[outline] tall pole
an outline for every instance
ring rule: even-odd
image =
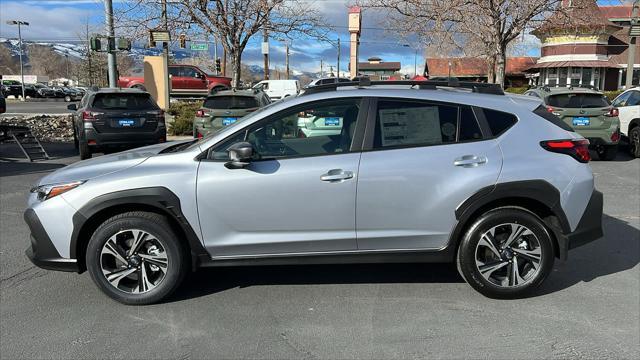
[[[217,54],[218,47],[217,36],[214,36],[214,63],[218,58],[218,52]],[[216,75],[219,75],[219,73],[216,65],[215,69]]]
[[[339,82],[340,74],[340,64],[341,46],[340,39],[338,36],[337,43],[338,48],[337,51],[337,71],[336,82]]]
[[[629,45],[628,50],[628,59],[626,75],[625,88],[629,90],[632,86],[634,65],[635,59],[636,46],[637,38],[635,37],[630,37]],[[632,22],[637,16],[638,8],[640,0],[635,0],[633,5],[632,16]]]
[[[165,31],[169,31],[168,26],[167,4],[167,0],[162,0],[162,16],[163,26]],[[168,42],[163,42],[163,52],[167,59],[167,63],[168,65],[169,55],[169,46]]]
[[[108,66],[108,73],[109,87],[113,88],[117,88],[117,74],[116,55],[111,46],[114,45],[115,39],[115,34],[113,20],[113,11],[112,0],[104,0],[106,20],[106,29],[108,37],[108,50],[107,54]]]
[[[323,59],[321,59],[320,62],[320,78],[323,78]]]
[[[415,48],[414,61],[414,77],[417,76],[417,54],[418,50],[416,49]]]
[[[23,44],[21,34],[21,21],[16,22],[18,26],[19,44],[20,50],[19,54],[20,64],[21,84],[22,96],[21,100],[25,102],[25,95],[24,78],[23,61],[22,57],[23,49]]]
[[[285,65],[286,79],[289,80],[290,73],[289,66],[289,46],[288,42],[285,42]]]
[[[269,51],[268,30],[266,26],[263,30],[263,40],[262,49],[264,64],[264,80],[269,80]]]

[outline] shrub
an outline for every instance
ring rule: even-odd
[[[169,126],[169,133],[172,135],[193,135],[193,123],[196,111],[202,106],[201,102],[194,102],[178,101],[170,104],[168,113],[174,117],[174,121]]]
[[[616,90],[614,91],[604,91],[604,95],[611,101],[612,101],[620,94],[625,90]]]
[[[528,90],[530,88],[526,87],[512,87],[505,89],[506,92],[518,94],[522,94]]]

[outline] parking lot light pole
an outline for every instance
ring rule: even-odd
[[[417,74],[417,58],[418,48],[414,49],[414,76],[418,75]],[[411,48],[411,45],[407,44],[404,44],[403,47],[406,47]]]
[[[16,20],[10,20],[6,22],[9,25],[18,25],[19,48],[20,70],[21,80],[22,96],[21,100],[25,102],[25,93],[24,80],[23,57],[23,46],[21,34],[21,25],[30,26],[28,22]]]

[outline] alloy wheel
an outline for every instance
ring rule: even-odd
[[[508,288],[525,285],[533,280],[540,270],[542,262],[542,250],[539,240],[529,228],[520,224],[512,223],[507,223],[494,226],[483,234],[476,246],[475,253],[475,263],[478,270],[485,280],[497,286]]]
[[[102,272],[108,282],[117,289],[126,293],[137,294],[145,293],[154,289],[162,282],[166,275],[170,264],[165,247],[161,241],[151,234],[145,231],[137,229],[127,229],[119,232],[110,237],[103,245],[100,256],[100,264]]]

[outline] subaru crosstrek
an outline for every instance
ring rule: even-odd
[[[300,96],[273,103],[200,140],[155,145],[75,163],[45,176],[32,191],[24,217],[31,230],[31,244],[26,253],[33,263],[44,268],[88,273],[100,289],[113,299],[128,304],[146,304],[159,301],[174,291],[188,272],[204,266],[403,262],[456,262],[461,276],[474,288],[488,297],[505,298],[520,297],[538,287],[551,272],[555,258],[566,259],[569,250],[602,236],[602,193],[595,191],[587,141],[530,96],[505,96],[501,89],[490,84],[447,82],[373,82],[320,85]],[[337,132],[300,133],[301,115],[330,113]]]

